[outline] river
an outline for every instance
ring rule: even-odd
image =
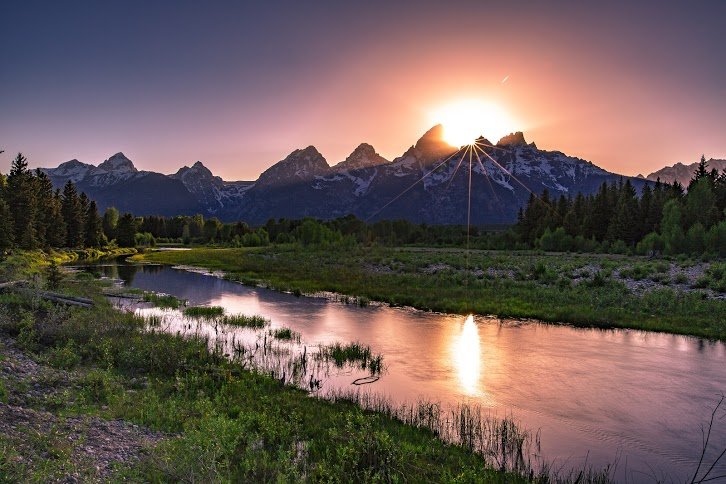
[[[301,297],[262,288],[246,286],[209,275],[162,266],[100,263],[92,268],[110,277],[121,279],[130,287],[170,294],[188,300],[190,304],[223,306],[228,313],[258,314],[270,319],[273,327],[288,327],[300,333],[305,345],[358,341],[383,355],[386,371],[380,379],[366,388],[399,403],[423,399],[449,404],[464,402],[481,404],[499,416],[510,415],[526,428],[540,432],[542,456],[557,467],[576,468],[586,463],[597,467],[617,462],[616,479],[629,482],[690,481],[702,449],[702,431],[726,386],[726,344],[697,338],[632,330],[600,330],[480,317],[467,321],[465,317],[377,305],[360,307],[317,297]],[[726,446],[726,411],[721,412],[714,428],[705,461],[710,464]],[[331,380],[336,386],[349,387],[353,377],[345,374]],[[726,474],[726,462],[722,463],[712,476]]]

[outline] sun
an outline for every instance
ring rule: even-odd
[[[461,100],[443,106],[434,112],[433,117],[434,122],[442,124],[444,141],[456,147],[472,144],[479,136],[483,136],[494,143],[504,136],[514,131],[516,124],[505,110],[495,103],[476,100]]]

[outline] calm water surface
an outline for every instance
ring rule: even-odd
[[[500,416],[511,415],[529,430],[541,430],[542,452],[545,459],[570,468],[587,463],[599,466],[618,461],[616,477],[629,482],[654,482],[653,476],[665,481],[682,482],[691,478],[701,452],[702,430],[721,394],[726,391],[726,344],[689,337],[625,330],[597,330],[480,318],[466,324],[464,317],[380,306],[363,308],[318,298],[299,297],[265,289],[245,286],[207,275],[159,266],[106,264],[98,266],[106,275],[123,279],[128,286],[165,293],[189,300],[192,305],[222,305],[228,313],[259,314],[271,319],[273,327],[286,326],[300,333],[305,344],[360,341],[383,355],[388,372],[367,388],[401,403],[425,399],[445,404],[466,401],[482,404]],[[711,437],[712,446],[706,460],[710,463],[726,446],[726,416],[723,412]],[[350,387],[348,380],[337,378],[335,384]],[[716,475],[726,474],[726,462]]]

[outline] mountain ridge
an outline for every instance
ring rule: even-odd
[[[666,166],[648,175],[643,178],[654,181],[659,180],[663,182],[671,183],[677,181],[685,187],[687,187],[699,163],[695,162],[688,165],[679,162],[672,165]],[[709,171],[714,168],[721,172],[726,171],[726,160],[710,158],[707,162]]]
[[[314,145],[294,150],[286,157],[270,166],[254,181],[225,181],[198,161],[169,175],[137,169],[121,151],[96,166],[72,160],[53,168],[43,168],[56,187],[70,179],[99,203],[101,209],[111,206],[140,215],[187,215],[198,213],[226,220],[243,220],[252,224],[260,224],[271,218],[298,218],[309,216],[326,219],[353,214],[362,219],[406,219],[417,223],[456,224],[465,222],[470,185],[473,223],[514,223],[519,207],[525,203],[531,192],[539,194],[547,188],[552,196],[594,193],[603,182],[630,179],[638,191],[649,181],[611,173],[586,160],[568,156],[561,152],[541,150],[533,143],[527,143],[523,133],[518,132],[505,136],[494,145],[480,136],[478,149],[456,148],[443,141],[443,126],[437,125],[428,130],[400,156],[390,161],[378,154],[371,144],[360,143],[345,160],[331,166]]]

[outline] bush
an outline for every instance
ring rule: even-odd
[[[63,369],[72,369],[80,363],[81,359],[78,348],[73,340],[68,340],[64,346],[51,349],[48,355],[48,361],[52,367]]]
[[[347,414],[345,426],[342,431],[335,429],[330,430],[331,439],[338,443],[328,453],[323,461],[316,470],[317,477],[312,480],[337,481],[342,475],[353,482],[396,482],[403,477],[404,456],[398,445],[385,430],[378,430],[373,425],[378,422],[376,417],[366,416],[360,411],[354,411]]]

